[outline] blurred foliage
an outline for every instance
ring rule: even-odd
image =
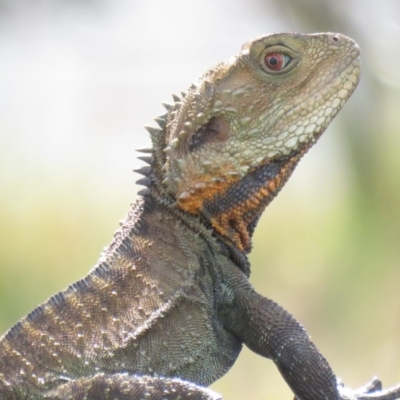
[[[305,326],[334,369],[347,385],[358,386],[377,373],[389,385],[399,381],[400,373],[400,159],[398,155],[400,147],[400,80],[397,67],[400,56],[400,5],[398,1],[367,2],[360,0],[276,0],[230,1],[193,3],[184,1],[152,2],[122,0],[95,2],[20,2],[0,1],[0,160],[0,333],[4,331],[35,306],[83,275],[94,265],[101,250],[110,240],[119,220],[126,212],[137,190],[130,172],[135,163],[132,149],[148,144],[146,133],[140,127],[161,110],[160,103],[168,98],[171,92],[183,89],[210,65],[235,53],[243,42],[262,33],[278,31],[338,31],[353,37],[362,47],[363,75],[359,88],[316,147],[303,160],[289,183],[261,219],[254,240],[252,282],[258,291],[274,299],[294,314]],[[272,363],[245,350],[231,371],[213,386],[228,399],[290,398],[291,394]]]

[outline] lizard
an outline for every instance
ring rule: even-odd
[[[113,240],[88,275],[36,308],[0,338],[0,400],[45,399],[99,399],[195,399],[214,400],[222,398],[206,387],[230,370],[244,344],[256,353],[273,361],[298,400],[380,399],[387,400],[400,398],[400,385],[384,391],[378,378],[359,391],[351,391],[342,385],[301,324],[288,312],[272,300],[257,293],[249,283],[251,239],[260,216],[288,179],[300,159],[323,133],[354,91],[359,81],[361,65],[359,47],[353,40],[341,34],[327,33],[312,34],[283,33],[263,36],[245,44],[237,56],[210,69],[180,97],[175,95],[173,104],[165,104],[166,114],[156,118],[157,127],[147,127],[152,143],[152,148],[141,150],[140,158],[146,165],[137,171],[144,176],[137,183],[144,186]]]

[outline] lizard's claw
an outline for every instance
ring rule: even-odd
[[[339,383],[338,387],[340,398],[340,400],[393,400],[400,399],[400,384],[387,390],[383,390],[381,381],[375,376],[371,382],[361,388],[354,391],[345,388],[343,384]]]

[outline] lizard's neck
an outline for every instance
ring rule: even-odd
[[[176,199],[168,190],[163,179],[162,168],[165,162],[165,153],[157,150],[162,145],[154,146],[155,150],[151,150],[152,157],[141,157],[141,159],[149,163],[151,167],[145,167],[137,171],[146,176],[138,182],[147,187],[138,194],[151,194],[155,201],[179,212],[188,217],[198,216],[207,227],[211,228],[229,250],[232,258],[236,259],[240,263],[250,251],[252,246],[251,239],[258,221],[265,208],[274,198],[290,176],[302,155],[307,151],[310,145],[306,144],[297,152],[289,156],[266,162],[248,173],[240,179],[222,182],[216,178],[214,186],[209,182],[203,189],[195,191],[188,199]],[[162,136],[163,131],[159,130],[157,134]]]
[[[241,179],[233,183],[224,190],[211,199],[204,202],[200,214],[227,243],[233,245],[242,252],[249,253],[251,249],[251,239],[258,221],[262,213],[266,207],[273,199],[287,180],[304,152],[297,154],[297,155],[276,161],[273,161],[259,167]]]

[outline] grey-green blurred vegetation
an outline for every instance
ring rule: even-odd
[[[84,275],[95,263],[102,248],[110,242],[114,231],[134,200],[137,189],[132,169],[139,166],[134,149],[150,144],[143,125],[162,112],[161,102],[169,101],[171,93],[183,90],[208,67],[237,53],[245,41],[261,34],[283,31],[337,31],[353,37],[362,47],[363,75],[359,87],[347,105],[318,143],[303,160],[289,183],[263,216],[254,239],[252,282],[258,291],[274,299],[294,314],[306,327],[339,376],[350,386],[358,386],[377,373],[388,386],[400,380],[400,2],[396,0],[294,0],[150,1],[138,0],[60,1],[1,0],[0,5],[0,334],[48,297]],[[292,396],[272,363],[245,350],[231,371],[213,386],[229,400],[277,398],[288,399]]]

